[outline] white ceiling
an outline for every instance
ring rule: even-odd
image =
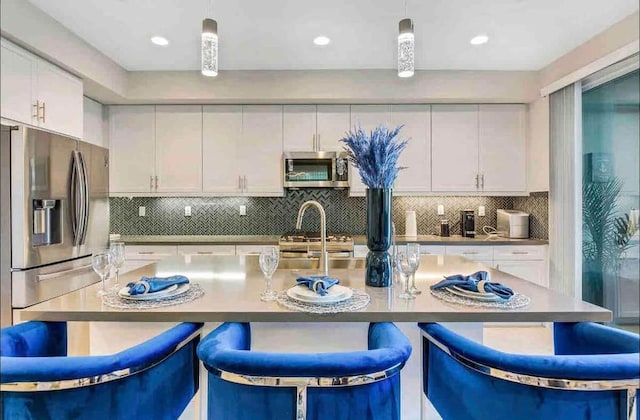
[[[200,66],[199,44],[202,18],[211,17],[218,21],[220,45],[219,61],[221,70],[252,69],[355,69],[396,67],[396,39],[398,22],[404,15],[404,0],[215,0],[212,8],[210,0],[29,0],[34,4],[128,70],[197,70]],[[408,0],[408,16],[414,20],[416,41],[416,69],[538,70],[638,9],[638,0]],[[480,32],[490,36],[489,43],[479,47],[470,45],[469,40]],[[321,34],[331,37],[331,45],[324,47],[314,46],[312,39]],[[153,35],[162,35],[171,42],[167,47],[154,46],[149,40]]]

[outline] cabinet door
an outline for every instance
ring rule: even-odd
[[[36,111],[34,107],[36,100],[34,93],[32,84],[34,79],[36,67],[36,57],[7,42],[2,40],[1,48],[0,73],[0,105],[1,117],[28,124],[37,125]]]
[[[302,151],[306,152],[318,150],[316,132],[316,105],[285,105],[283,111],[283,134],[284,152]]]
[[[526,191],[526,151],[525,126],[526,109],[524,105],[517,104],[503,105],[479,105],[479,171],[481,175],[481,187],[483,191],[520,192]]]
[[[542,260],[536,261],[496,261],[496,269],[545,287],[548,287],[548,279],[546,262]]]
[[[42,60],[38,60],[37,67],[37,97],[42,107],[39,126],[47,129],[79,138],[83,137],[83,82],[79,79],[53,65]]]
[[[105,135],[105,127],[106,123],[104,118],[103,105],[84,96],[83,101],[83,133],[82,140],[89,143],[102,147],[108,148],[108,140]]]
[[[391,118],[389,105],[351,105],[351,127],[359,126],[368,133],[369,133],[378,126],[383,124],[389,127]],[[350,174],[350,196],[360,196],[365,194],[366,187],[361,179],[357,169],[352,166]]]
[[[213,255],[224,255],[231,256],[235,255],[235,245],[177,245],[177,251],[178,255],[187,256],[202,255],[200,256]]]
[[[400,125],[404,125],[400,132],[400,138],[409,140],[408,145],[400,157],[399,165],[406,168],[400,171],[394,187],[394,195],[399,195],[413,193],[430,192],[431,186],[431,118],[429,105],[393,105],[391,111],[391,127],[394,128]]]
[[[343,144],[339,141],[345,137],[345,133],[350,129],[350,109],[349,105],[317,105],[317,140],[320,151],[343,151]]]
[[[236,245],[236,255],[240,256],[243,255],[259,255],[263,250],[274,247],[277,249],[279,247],[272,245]]]
[[[431,157],[432,167],[432,192],[477,192],[478,162],[478,105],[432,105],[431,109],[432,115],[432,153]]]
[[[130,261],[159,261],[168,257],[177,256],[177,246],[173,245],[126,245],[125,250],[125,260]]]
[[[242,140],[239,150],[240,164],[244,178],[244,185],[245,193],[256,195],[282,196],[284,192],[283,185],[282,158],[283,149],[282,128],[282,105],[256,105],[254,106],[243,106]]]
[[[115,193],[145,193],[153,191],[152,177],[154,173],[155,157],[155,106],[111,106],[109,110],[110,132],[110,192]]]
[[[203,107],[203,146],[202,150],[203,160],[203,192],[218,193],[225,195],[237,195],[241,193],[241,188],[239,162],[242,156],[238,154],[239,148],[242,138],[242,105],[214,105]]]
[[[156,107],[156,158],[157,192],[200,192],[202,188],[202,165],[203,161],[202,146],[202,105],[164,105]]]

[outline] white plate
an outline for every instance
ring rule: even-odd
[[[190,287],[189,283],[184,283],[186,284],[174,285],[169,287],[158,292],[136,295],[129,295],[129,288],[126,286],[119,290],[118,295],[123,298],[133,300],[150,300],[157,299],[179,295],[187,291]]]
[[[326,295],[322,296],[309,289],[306,285],[297,285],[287,290],[287,295],[292,299],[308,303],[327,304],[340,302],[352,298],[353,292],[350,288],[338,285],[335,285],[329,288]]]
[[[477,300],[486,301],[505,301],[507,300],[502,298],[492,293],[484,293],[474,292],[463,289],[454,286],[446,289],[452,293],[461,296]]]

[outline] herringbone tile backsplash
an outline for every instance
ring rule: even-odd
[[[347,190],[310,189],[306,190],[287,190],[285,197],[225,197],[111,198],[110,232],[126,235],[278,235],[294,229],[298,210],[304,201],[315,200],[321,203],[326,210],[328,231],[349,233],[356,235],[365,233],[366,202],[364,197],[348,197]],[[440,219],[449,219],[453,234],[459,233],[459,211],[465,209],[476,210],[476,229],[480,231],[484,225],[496,226],[496,209],[501,208],[522,210],[530,213],[530,233],[532,238],[548,239],[548,193],[537,193],[527,197],[395,197],[393,201],[393,218],[398,234],[405,233],[405,210],[416,210],[418,234],[430,234],[435,232]],[[303,230],[319,230],[319,219],[314,209],[309,209],[303,223]],[[437,204],[445,205],[445,216],[436,216]],[[146,206],[146,217],[138,217],[138,206]],[[184,206],[192,206],[192,217],[184,217]],[[239,216],[239,205],[246,205],[247,216]],[[478,208],[485,205],[486,217],[477,216]]]

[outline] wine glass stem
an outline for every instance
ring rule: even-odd
[[[116,278],[116,284],[119,284],[119,268],[116,268],[115,272]]]
[[[412,273],[411,278],[411,289],[415,289],[416,288],[415,285],[415,273]]]
[[[105,285],[105,281],[107,276],[106,275],[102,275],[101,278],[102,288],[102,292],[106,292]]]
[[[409,288],[410,275],[404,275],[405,279],[405,294],[410,294],[410,286]]]
[[[272,284],[271,277],[269,276],[267,276],[267,292],[270,293],[272,289]]]

